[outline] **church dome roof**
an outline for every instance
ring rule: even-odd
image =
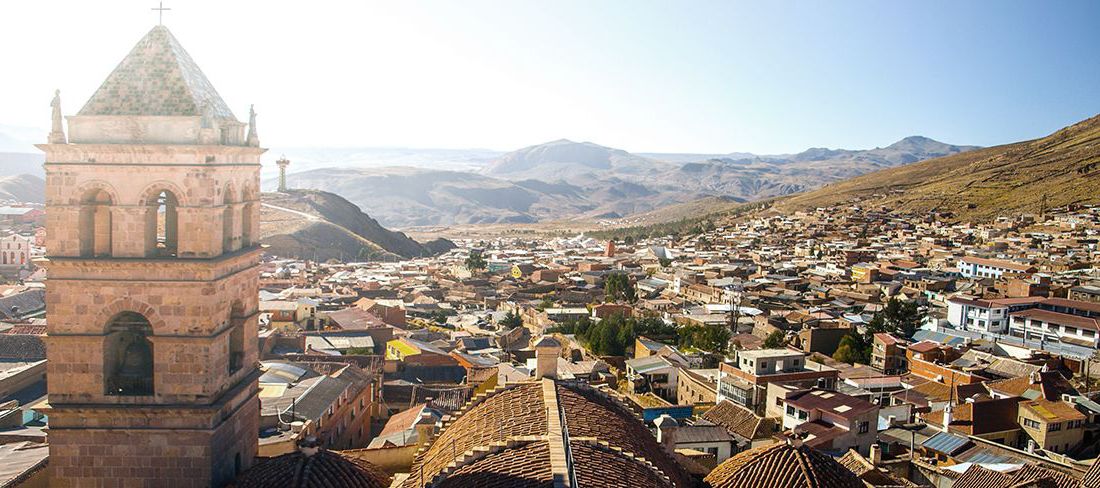
[[[447,421],[428,447],[417,455],[403,488],[459,488],[542,487],[552,485],[555,477],[575,477],[580,486],[679,488],[694,486],[689,476],[660,445],[638,417],[610,393],[585,385],[544,380],[511,384],[475,397],[451,420]]]
[[[323,449],[316,448],[312,454],[307,454],[308,448],[275,457],[257,464],[239,476],[234,485],[235,488],[318,488],[327,487],[362,488],[387,488],[390,484],[389,476],[368,462]]]
[[[753,486],[766,486],[770,488],[861,488],[865,486],[856,475],[831,457],[801,443],[794,441],[744,451],[727,460],[715,468],[704,480],[711,488],[729,488]]]

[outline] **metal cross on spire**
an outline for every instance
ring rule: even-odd
[[[154,8],[151,8],[151,10],[158,11],[158,25],[162,25],[163,19],[163,12],[168,10],[172,10],[171,8],[167,8],[163,7],[163,1],[158,2],[158,7]]]

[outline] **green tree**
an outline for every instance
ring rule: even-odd
[[[504,318],[499,321],[500,325],[508,329],[512,329],[523,325],[523,321],[521,317],[513,311],[509,311]]]
[[[465,260],[465,266],[472,271],[479,271],[487,269],[487,263],[483,256],[482,250],[472,249]]]
[[[864,335],[854,332],[844,336],[841,340],[837,349],[833,355],[833,359],[850,364],[860,363],[865,364],[869,364],[870,360],[871,348]]]
[[[786,344],[786,334],[782,331],[777,330],[769,334],[765,339],[762,346],[767,349],[783,348]]]
[[[679,336],[679,345],[683,348],[693,348],[702,351],[722,354],[726,352],[728,348],[731,334],[728,328],[723,325],[689,325],[683,327],[678,330]]]
[[[888,331],[909,338],[919,329],[924,318],[924,313],[921,312],[916,302],[912,301],[902,301],[896,298],[891,298],[880,313],[882,315]]]
[[[672,259],[662,257],[658,259],[658,260],[661,267],[669,267],[672,263]]]
[[[548,308],[553,308],[555,304],[551,297],[544,297],[536,307],[539,311],[544,311]]]
[[[612,273],[607,276],[605,280],[605,296],[607,301],[624,301],[629,303],[633,303],[637,301],[637,295],[635,286],[631,281],[629,276],[624,273]]]

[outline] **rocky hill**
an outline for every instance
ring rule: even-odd
[[[293,190],[286,193],[263,193],[261,199],[261,241],[269,246],[268,252],[275,255],[323,260],[335,258],[346,261],[363,260],[384,260],[436,255],[453,248],[454,244],[445,240],[436,240],[421,244],[401,233],[387,230],[358,207],[336,194],[315,190]]]
[[[575,142],[565,139],[559,140],[520,149],[506,154],[491,163],[484,170],[485,174],[512,179],[538,179],[550,181],[561,179],[563,175],[594,173],[639,174],[650,174],[660,169],[664,165],[659,161],[639,156],[620,149],[611,148],[588,142]]]
[[[0,200],[11,200],[19,202],[34,203],[44,203],[45,181],[40,177],[28,174],[19,174],[12,176],[0,176]]]
[[[0,152],[0,176],[12,176],[26,174],[44,178],[45,174],[43,166],[44,160],[44,155],[40,153]]]
[[[966,152],[875,172],[826,186],[818,190],[794,196],[776,205],[777,209],[805,208],[859,202],[865,206],[885,206],[900,210],[920,213],[932,211],[950,212],[960,219],[986,219],[1013,213],[1038,212],[1043,204],[1053,207],[1077,203],[1100,203],[1100,116],[1094,116],[1043,138]]]

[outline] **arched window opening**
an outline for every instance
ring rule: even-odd
[[[243,367],[245,358],[244,349],[244,324],[245,320],[243,307],[239,302],[235,302],[231,308],[230,315],[229,352],[229,357],[228,370],[230,374],[235,373]]]
[[[111,242],[111,209],[112,201],[110,195],[104,190],[90,190],[81,201],[79,220],[79,249],[81,257],[103,257],[112,255]]]
[[[253,219],[254,205],[250,200],[242,206],[241,213],[241,247],[249,247],[253,245],[251,237],[251,232]]]
[[[123,312],[116,316],[107,327],[107,335],[105,347],[105,394],[116,396],[145,396],[152,395],[154,391],[153,373],[154,369],[153,345],[149,338],[153,333],[149,322],[143,315],[133,312]]]
[[[229,253],[235,250],[234,242],[236,237],[234,227],[234,203],[232,187],[227,185],[224,192],[224,205],[222,220],[223,218],[223,253]]]
[[[176,257],[178,250],[178,199],[170,192],[165,190],[157,193],[155,198],[148,202],[151,208],[148,213],[147,232],[155,236],[151,244],[150,255],[156,257]]]

